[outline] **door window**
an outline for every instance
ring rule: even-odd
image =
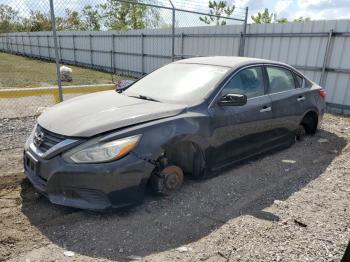
[[[270,93],[275,93],[290,90],[295,89],[295,83],[294,78],[292,72],[286,69],[278,67],[267,67],[267,72],[269,80]]]
[[[303,86],[303,78],[300,76],[296,74],[295,74],[297,86],[297,88],[302,88]]]
[[[253,67],[244,69],[239,72],[227,83],[222,91],[221,95],[232,94],[243,94],[250,98],[258,96],[264,95],[264,85],[262,69],[261,67]]]

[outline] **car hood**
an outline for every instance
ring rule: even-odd
[[[126,96],[111,90],[102,92],[94,93],[77,97],[58,104],[45,111],[38,119],[38,124],[49,131],[66,136],[85,137],[89,137],[100,133],[144,122],[176,115],[182,112],[186,107],[185,105],[155,102]]]

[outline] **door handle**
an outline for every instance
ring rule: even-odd
[[[263,113],[264,112],[270,112],[271,111],[271,107],[264,106],[264,107],[259,111]]]
[[[303,96],[299,96],[297,99],[297,101],[304,101],[305,99],[305,97]]]

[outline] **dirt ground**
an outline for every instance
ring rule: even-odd
[[[350,119],[327,114],[320,131],[314,136],[297,143],[290,148],[236,167],[208,180],[196,181],[186,180],[182,189],[171,197],[163,198],[147,195],[144,204],[133,208],[105,213],[98,213],[57,206],[49,203],[45,198],[38,195],[23,175],[21,159],[22,155],[22,146],[34,122],[32,117],[0,121],[0,261],[125,261],[129,260],[160,261],[339,261],[344,253],[350,237]]]

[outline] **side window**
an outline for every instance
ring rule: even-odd
[[[302,88],[303,86],[303,78],[300,76],[296,74],[295,75],[296,80],[297,88]]]
[[[242,70],[238,73],[227,83],[222,91],[221,95],[232,94],[243,94],[250,98],[258,96],[264,95],[264,84],[262,68],[260,67],[252,67]]]
[[[268,66],[267,69],[268,78],[269,78],[270,93],[275,93],[290,90],[295,89],[295,83],[292,72],[288,70],[283,68],[277,67]]]

